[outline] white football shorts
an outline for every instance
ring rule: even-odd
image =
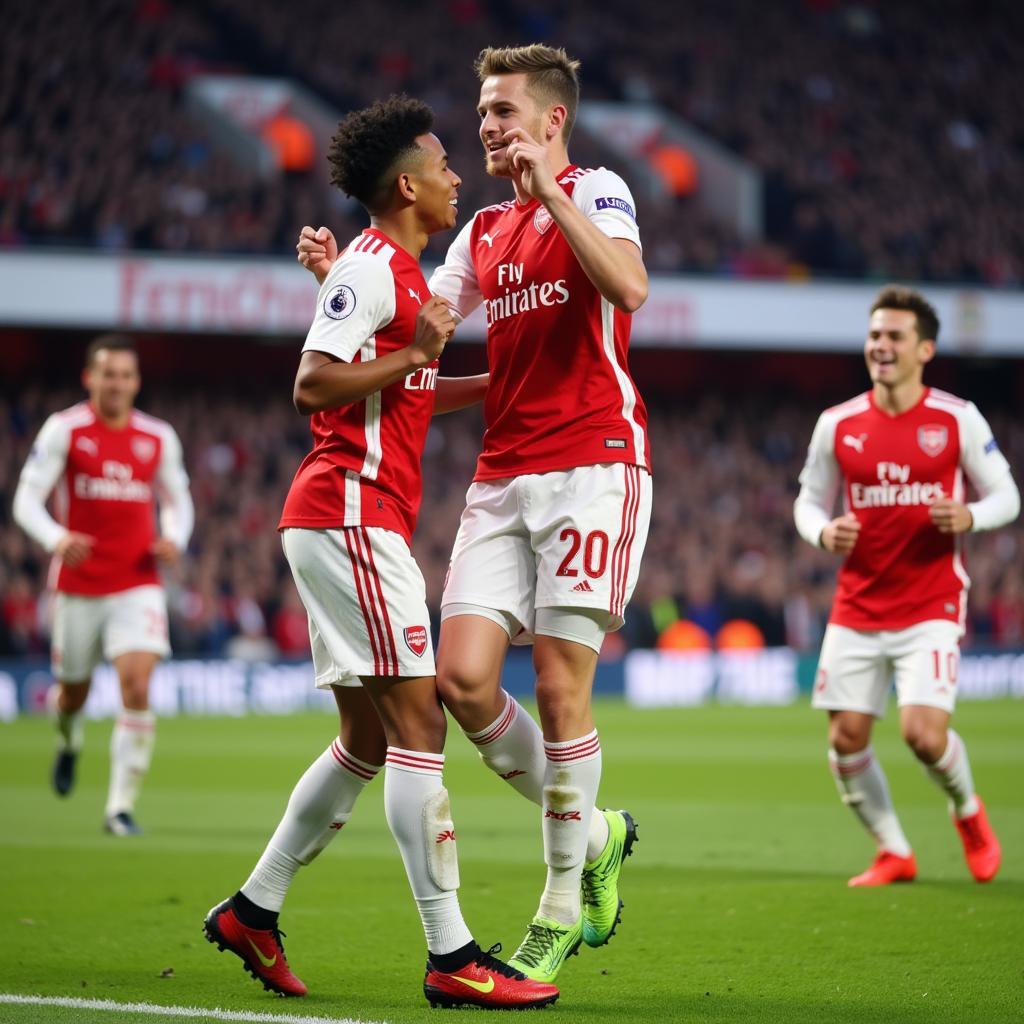
[[[442,621],[448,613],[463,613],[468,605],[501,613],[493,618],[508,631],[513,644],[531,644],[537,627],[537,609],[586,609],[601,613],[602,632],[618,630],[624,623],[624,611],[635,587],[648,534],[652,496],[651,475],[642,468],[617,462],[474,483],[468,491],[442,599]]]
[[[293,527],[282,531],[282,544],[301,599],[307,612],[317,688],[360,685],[361,676],[419,677],[435,675],[434,655],[422,574],[402,536],[381,527],[351,527],[320,530]]]
[[[833,624],[826,626],[812,700],[812,707],[829,710],[852,710],[872,715],[879,719],[884,718],[891,681],[895,680],[898,706],[919,705],[934,707],[952,713],[955,703],[960,651],[959,642],[962,631],[958,623],[942,620],[929,620],[895,631],[860,631]]]
[[[165,658],[169,653],[167,604],[163,588],[157,585],[145,585],[106,595],[90,596],[58,592],[54,599],[51,650],[51,667],[54,678],[69,683],[88,682],[96,666],[103,660],[111,661],[125,653],[150,652]]]

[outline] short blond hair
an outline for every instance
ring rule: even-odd
[[[564,48],[536,43],[524,46],[498,48],[488,47],[481,51],[474,65],[480,82],[493,75],[522,74],[527,75],[527,89],[542,107],[560,103],[566,107],[566,118],[562,128],[563,141],[567,143],[575,121],[579,100],[579,61],[570,58]]]

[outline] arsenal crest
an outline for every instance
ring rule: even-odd
[[[942,453],[948,444],[948,430],[945,426],[937,425],[925,425],[918,428],[917,437],[918,443],[922,451],[930,457],[935,457]]]
[[[153,439],[142,436],[136,436],[131,438],[130,445],[133,455],[141,462],[148,462],[153,458],[156,452],[156,443]]]
[[[533,220],[533,225],[538,234],[543,235],[550,227],[553,222],[553,218],[545,206],[540,206],[537,211]]]
[[[410,627],[405,627],[403,631],[405,642],[414,655],[421,657],[426,649],[427,645],[427,632],[424,626],[414,626]]]

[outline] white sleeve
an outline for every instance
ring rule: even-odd
[[[968,403],[965,413],[959,418],[960,438],[960,461],[969,479],[980,495],[980,500],[967,505],[973,517],[972,532],[995,529],[1015,520],[1020,510],[1019,492],[1012,476],[1009,464],[999,449],[988,423],[973,403]]]
[[[840,483],[840,471],[834,452],[836,422],[832,417],[822,415],[817,422],[811,439],[805,464],[799,478],[801,488],[794,505],[794,519],[798,532],[803,539],[815,547],[821,547],[821,532],[831,520]]]
[[[65,470],[71,435],[70,429],[58,415],[52,415],[47,419],[36,438],[20,476],[13,503],[13,515],[16,523],[31,537],[51,553],[58,543],[68,532],[67,528],[52,518],[46,508],[46,502],[58,480]]]
[[[161,536],[174,542],[181,552],[187,548],[194,524],[194,508],[189,489],[189,480],[184,465],[181,443],[175,431],[168,427],[163,437],[160,463],[157,468],[156,479],[160,511],[159,515]]]
[[[581,178],[574,189],[572,198],[580,210],[608,237],[628,239],[642,249],[636,218],[634,200],[628,187],[621,177],[605,168],[600,168]]]
[[[350,363],[364,343],[393,319],[395,312],[394,278],[387,262],[369,253],[352,252],[345,254],[335,262],[319,290],[316,313],[305,342],[302,351],[319,351]]]
[[[482,296],[471,252],[470,236],[475,217],[464,226],[449,247],[444,263],[434,271],[429,280],[428,287],[432,294],[445,298],[451,304],[454,317],[457,323],[469,316],[482,302]]]

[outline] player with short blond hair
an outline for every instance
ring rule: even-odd
[[[1016,519],[1021,505],[1017,488],[989,427],[974,404],[923,384],[924,369],[934,356],[940,323],[934,309],[920,293],[902,286],[886,286],[872,305],[864,351],[872,389],[821,414],[813,433],[794,511],[797,529],[807,542],[843,556],[834,603],[822,647],[812,704],[829,712],[829,761],[841,797],[875,839],[879,852],[869,869],[850,879],[849,886],[877,886],[915,878],[917,862],[893,806],[886,777],[870,743],[873,724],[885,714],[891,678],[895,678],[902,736],[934,782],[946,793],[971,874],[981,883],[994,877],[1000,865],[1001,849],[974,784],[965,743],[949,725],[955,702],[960,639],[964,631],[969,580],[962,557],[962,538],[966,532],[995,529]],[[844,514],[833,518],[833,509],[840,487],[844,498]],[[967,502],[965,477],[981,495],[978,501]]]
[[[437,684],[445,703],[492,771],[541,808],[547,880],[536,915],[511,963],[533,978],[551,981],[582,942],[598,947],[608,941],[620,920],[619,873],[636,839],[636,826],[628,812],[594,809],[601,775],[601,746],[591,712],[591,689],[604,634],[619,628],[637,579],[650,519],[651,475],[646,410],[628,370],[631,318],[649,291],[632,196],[618,174],[571,164],[566,146],[578,102],[578,63],[558,48],[537,45],[485,49],[477,59],[479,132],[488,174],[511,180],[514,199],[479,211],[459,233],[429,287],[448,301],[458,322],[483,305],[487,320],[490,379],[484,405],[486,433],[457,538],[442,601]],[[533,644],[541,729],[499,683],[509,644]],[[335,247],[327,232],[299,239],[304,262],[319,278],[330,268]]]

